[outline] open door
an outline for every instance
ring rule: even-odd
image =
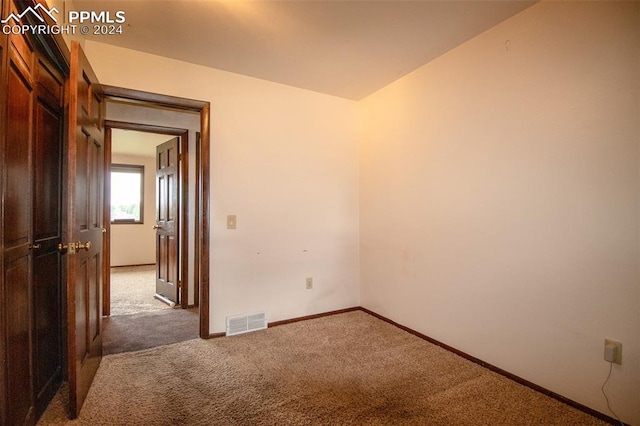
[[[58,247],[66,255],[68,351],[69,412],[70,418],[76,418],[85,399],[102,357],[101,311],[103,224],[102,200],[104,179],[103,166],[103,125],[104,109],[102,89],[84,53],[77,42],[72,42],[70,65],[67,158],[67,205],[66,244]]]
[[[178,269],[179,255],[178,239],[179,233],[179,204],[178,184],[179,178],[178,155],[179,138],[174,138],[156,147],[156,224],[154,228],[156,232],[156,297],[168,303],[172,306],[178,303],[179,273]]]

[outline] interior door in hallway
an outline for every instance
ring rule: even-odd
[[[69,410],[72,418],[77,417],[99,366],[102,354],[101,309],[102,282],[103,211],[102,203],[104,187],[104,138],[103,134],[104,108],[102,89],[84,53],[77,42],[72,42],[69,90],[69,122],[67,159],[68,193],[67,244],[67,295]]]
[[[178,165],[179,159],[179,138],[174,138],[156,147],[156,222],[156,293],[166,299],[176,304],[178,303],[179,271],[179,237],[179,185],[179,169]]]

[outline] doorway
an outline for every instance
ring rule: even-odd
[[[187,160],[188,152],[179,145],[187,145],[188,130],[175,129],[179,136],[169,134],[109,127],[111,151],[111,176],[110,292],[107,296],[111,306],[105,306],[105,313],[112,315],[127,315],[147,313],[175,307],[187,308],[187,295],[180,287],[184,277],[188,277],[187,238],[180,242],[180,236],[188,236],[185,232],[187,226],[186,203],[181,202],[183,189],[189,186],[179,182],[183,172],[180,167],[162,168],[159,176],[158,164],[165,163],[166,151],[158,153],[158,148],[165,146],[168,141],[172,149]],[[170,222],[165,220],[167,203],[172,207]],[[158,284],[169,288],[157,289]],[[185,290],[191,287],[185,282]]]
[[[189,304],[189,290],[198,288],[195,277],[189,278],[189,193],[193,187],[188,178],[188,129],[155,126],[137,123],[106,121],[105,126],[105,149],[109,158],[105,179],[110,195],[109,211],[110,215],[109,252],[110,279],[104,281],[103,312],[104,316],[152,311],[167,307],[193,308],[198,306],[196,298]]]
[[[110,148],[112,133],[116,130],[138,131],[180,138],[180,150],[183,157],[180,163],[181,179],[180,177],[181,193],[180,227],[185,231],[179,237],[180,251],[184,254],[179,257],[180,283],[178,302],[180,307],[193,311],[194,307],[199,315],[198,335],[202,338],[209,338],[209,167],[209,103],[108,86],[103,86],[107,107],[105,126],[105,148],[106,154],[105,165],[111,164]],[[162,116],[169,117],[187,113],[195,118],[195,127],[186,128],[181,126],[150,124],[146,117],[151,110],[156,111]],[[103,313],[109,313],[109,284],[111,260],[109,251],[105,250],[103,276]],[[110,106],[130,108],[124,119],[110,114]],[[105,245],[110,246],[111,225],[110,220],[104,220],[105,225],[108,229],[105,235]],[[107,205],[110,189],[105,187],[105,207]],[[146,111],[141,114],[130,113],[136,108]],[[105,219],[110,216],[110,212],[106,207],[104,211]],[[168,118],[167,123],[173,123],[172,119]],[[137,120],[141,115],[144,119]]]
[[[110,215],[108,237],[109,262],[105,262],[105,268],[110,267],[109,279],[104,281],[103,291],[104,315],[112,315],[104,319],[103,336],[103,355],[145,349],[156,346],[178,342],[198,337],[199,318],[195,304],[189,305],[189,288],[197,289],[195,277],[189,280],[189,192],[195,192],[189,181],[189,129],[107,120],[105,126],[105,169],[105,210],[109,210]]]

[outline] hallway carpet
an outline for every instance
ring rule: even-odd
[[[156,311],[125,315],[120,315],[103,318],[103,356],[116,353],[136,351],[183,341],[199,337],[199,317],[198,308],[194,309],[164,309]]]
[[[151,312],[166,309],[170,309],[168,305],[154,298],[156,282],[155,265],[144,265],[139,266],[115,267],[111,268],[111,315],[125,315],[143,312]]]
[[[601,421],[468,361],[360,311],[289,324],[243,335],[207,340],[197,339],[141,351],[105,356],[78,420],[68,423],[60,413],[63,402],[59,394],[40,424],[63,425],[434,425],[603,425]]]

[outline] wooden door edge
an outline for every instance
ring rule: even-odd
[[[111,151],[112,147],[112,128],[105,126],[105,135],[104,142],[105,146],[104,155],[104,183],[103,206],[103,231],[104,235],[103,244],[103,275],[102,279],[103,284],[102,293],[103,300],[102,307],[102,316],[110,316],[111,288],[110,272],[111,258],[110,254],[111,244],[110,198],[111,186],[111,165],[112,155]]]
[[[189,296],[189,260],[188,256],[189,250],[189,237],[188,239],[190,221],[188,204],[189,200],[189,148],[189,133],[187,129],[184,133],[179,136],[180,140],[179,149],[179,168],[178,166],[180,185],[179,213],[180,227],[180,232],[179,236],[180,240],[179,261],[181,265],[180,274],[179,300],[182,309],[187,309],[189,306],[188,300]],[[194,229],[199,225],[194,222]],[[195,261],[195,252],[194,254],[194,263]]]
[[[210,115],[210,104],[207,102],[200,111],[201,125],[200,149],[201,155],[200,180],[200,194],[195,195],[200,197],[201,201],[200,212],[200,220],[202,225],[200,231],[200,287],[200,337],[204,339],[208,339],[210,334],[210,323],[209,319],[210,311],[210,228]]]

